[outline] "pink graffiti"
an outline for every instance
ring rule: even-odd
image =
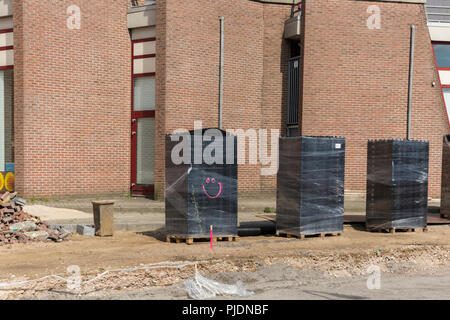
[[[206,190],[205,185],[202,186],[203,188],[204,193],[206,194],[208,198],[213,199],[215,199],[219,197],[222,191],[222,186],[221,182],[218,182],[219,187],[219,191],[218,191],[217,195],[213,196],[209,195],[209,194]],[[216,179],[214,178],[208,178],[205,180],[206,184],[212,183],[216,183]]]

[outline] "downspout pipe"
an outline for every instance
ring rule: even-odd
[[[410,47],[410,52],[409,73],[408,95],[407,126],[407,140],[411,140],[411,131],[412,111],[412,102],[413,82],[414,60],[414,56],[415,34],[415,26],[411,25]]]
[[[219,77],[219,129],[222,129],[223,125],[223,95],[224,65],[224,17],[219,17],[220,27],[220,56]]]

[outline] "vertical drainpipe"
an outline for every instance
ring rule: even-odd
[[[220,57],[219,78],[219,129],[222,129],[223,123],[223,80],[224,58],[224,17],[219,17],[220,25]]]
[[[415,32],[415,26],[411,25],[410,51],[409,75],[408,96],[408,108],[407,129],[407,139],[410,140],[411,136],[411,131],[412,109],[412,101],[413,81],[414,59],[414,54]]]

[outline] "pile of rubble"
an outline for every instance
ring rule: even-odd
[[[35,241],[52,241],[59,242],[68,237],[70,233],[61,228],[52,229],[47,223],[41,221],[39,217],[33,216],[23,211],[26,202],[24,199],[17,197],[17,193],[11,193],[7,192],[0,196],[0,245],[19,243],[25,243]]]

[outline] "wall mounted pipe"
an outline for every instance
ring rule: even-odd
[[[412,110],[412,100],[413,82],[414,60],[414,55],[415,33],[415,26],[411,25],[410,47],[410,52],[409,73],[408,95],[408,100],[407,121],[407,139],[410,140],[411,136],[411,132]]]
[[[220,25],[220,57],[219,78],[219,129],[222,129],[223,123],[223,81],[224,77],[223,73],[224,69],[224,17],[219,17]]]

